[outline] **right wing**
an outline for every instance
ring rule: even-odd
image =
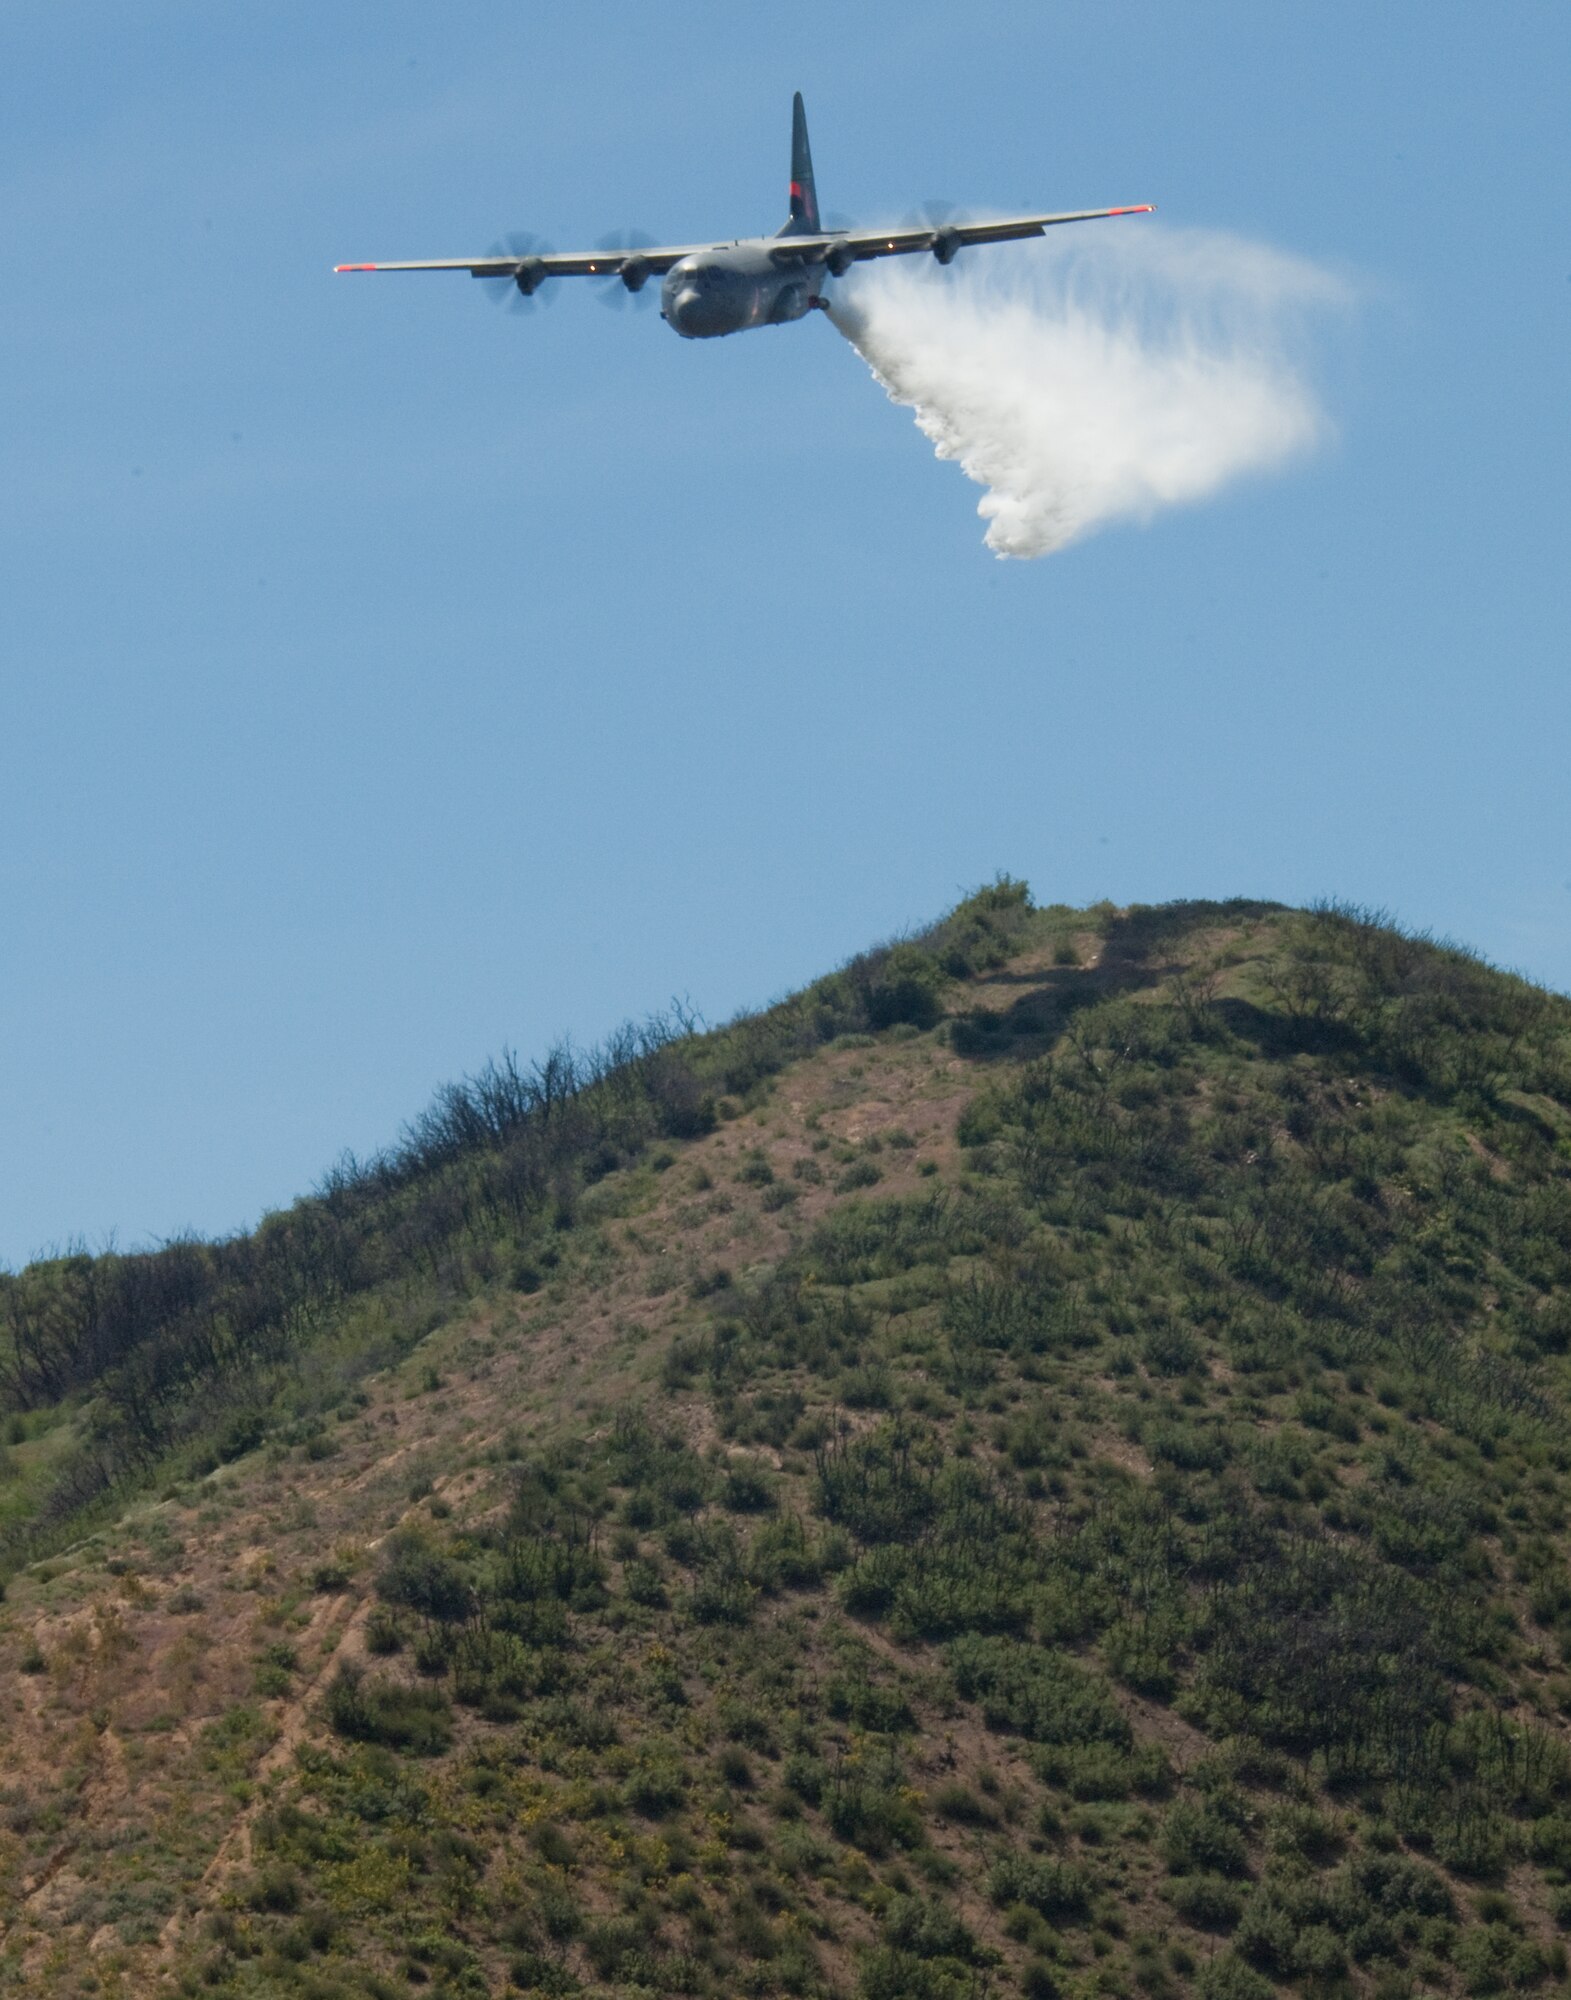
[[[932,223],[883,231],[849,231],[808,235],[788,234],[774,240],[771,246],[778,262],[784,253],[804,261],[822,262],[837,254],[845,263],[932,250],[946,262],[960,247],[1039,237],[1051,226],[1085,220],[1154,212],[1154,205],[1143,204],[1098,210],[1048,213],[974,222]]]
[[[684,257],[712,247],[706,244],[574,253],[544,253],[534,256],[485,257],[349,264],[333,267],[335,272],[467,271],[476,278],[516,278],[522,273],[535,278],[581,275],[618,276],[626,265],[636,262],[648,273],[663,274]]]

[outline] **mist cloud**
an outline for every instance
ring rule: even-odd
[[[1131,220],[1056,232],[1030,247],[964,251],[949,273],[916,259],[863,266],[840,289],[830,314],[894,402],[912,408],[920,430],[986,492],[978,505],[988,544],[1000,557],[1038,558],[1117,520],[1146,521],[1163,508],[1199,501],[1240,476],[1272,470],[1315,446],[1329,428],[1306,372],[1309,347],[1317,318],[1346,297],[1341,282],[1312,264],[1228,235],[1165,229]]]

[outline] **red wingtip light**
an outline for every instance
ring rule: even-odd
[[[374,271],[379,268],[374,264],[366,263],[362,264],[347,264],[333,267],[334,273],[365,271]]]

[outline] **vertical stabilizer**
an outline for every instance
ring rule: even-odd
[[[781,234],[816,234],[821,228],[804,105],[801,92],[794,94],[790,188],[790,217]]]

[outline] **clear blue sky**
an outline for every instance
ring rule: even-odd
[[[379,5],[9,0],[0,23],[0,886],[0,1262],[63,1242],[231,1229],[304,1191],[341,1148],[375,1149],[449,1076],[686,995],[711,1018],[769,999],[1005,868],[1051,899],[1338,895],[1385,906],[1563,988],[1571,985],[1571,451],[1570,12],[1563,0],[1290,5],[910,0],[900,10],[688,4]],[[626,223],[680,239],[775,227],[783,216],[791,89],[806,92],[824,205],[872,220],[936,195],[981,206],[1158,201],[1165,221],[1234,230],[1353,274],[1363,304],[1327,336],[1321,375],[1337,441],[1304,467],[1033,564],[999,564],[982,548],[974,501],[823,319],[721,343],[681,343],[652,314],[606,313],[582,286],[526,320],[486,310],[469,279],[332,279],[341,260],[468,253],[519,227],[570,248]]]

